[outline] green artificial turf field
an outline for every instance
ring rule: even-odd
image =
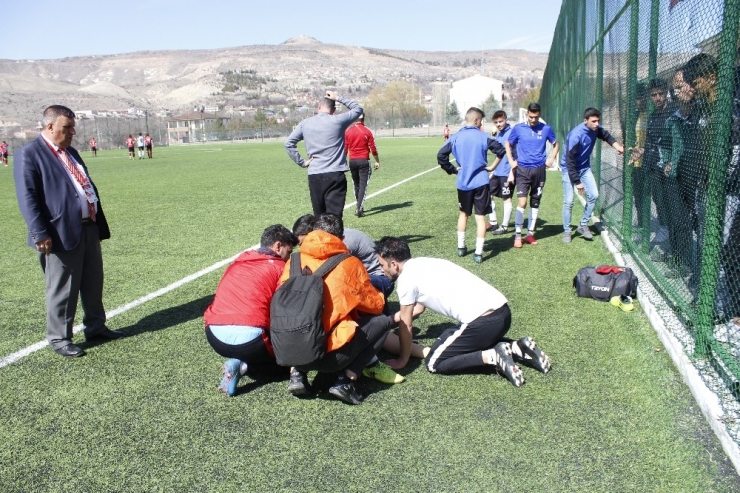
[[[553,370],[547,377],[525,367],[526,385],[517,389],[496,374],[430,375],[416,360],[403,371],[407,382],[392,387],[363,379],[359,387],[369,394],[363,405],[353,407],[326,397],[330,378],[320,376],[318,398],[300,401],[287,393],[285,378],[242,378],[242,393],[229,399],[217,391],[223,359],[212,351],[203,336],[202,317],[223,271],[223,267],[110,319],[108,326],[130,334],[126,339],[86,348],[87,357],[66,361],[45,348],[0,369],[0,491],[413,491],[682,491],[740,491],[740,481],[640,309],[628,314],[610,305],[576,297],[570,283],[579,267],[613,262],[600,239],[562,244],[560,175],[549,173],[538,225],[539,246],[514,250],[513,235],[487,238],[484,264],[455,256],[457,203],[454,178],[437,169],[369,199],[364,219],[345,214],[346,226],[362,229],[374,238],[389,234],[408,238],[414,255],[449,258],[492,283],[508,297],[514,314],[510,337],[532,335],[553,359]],[[279,143],[156,148],[153,160],[126,160],[126,151],[101,151],[96,159],[83,154],[98,189],[114,236],[103,244],[106,280],[104,301],[109,312],[234,255],[257,242],[264,227],[278,222],[289,226],[310,208],[305,171],[292,164]],[[17,207],[10,168],[0,169],[0,212],[4,253],[0,259],[0,358],[44,339],[44,281],[35,255],[25,244],[25,226]],[[435,167],[440,138],[379,140],[382,168],[372,176],[369,194]],[[448,319],[426,312],[416,323],[417,339],[428,344],[451,324]],[[474,233],[471,219],[467,246],[472,250]]]

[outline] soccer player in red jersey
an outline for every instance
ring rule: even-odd
[[[96,140],[94,137],[89,140],[89,144],[91,152],[93,157],[96,157],[97,155],[97,145]]]
[[[134,147],[135,145],[135,140],[131,134],[130,134],[126,140],[126,145],[128,149],[128,155],[130,160],[133,160],[135,157]]]
[[[149,134],[147,133],[144,138],[144,142],[148,158],[151,159],[152,157],[152,152],[153,140]]]
[[[7,168],[8,164],[8,145],[6,141],[2,141],[2,143],[0,143],[0,157],[2,161]]]

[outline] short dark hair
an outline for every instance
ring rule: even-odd
[[[63,116],[70,119],[76,119],[75,113],[67,107],[60,105],[53,105],[46,108],[43,113],[43,121],[44,125],[48,125],[56,122],[58,117]]]
[[[593,107],[588,107],[584,112],[583,117],[584,119],[588,119],[592,117],[601,117],[601,112],[597,109]]]
[[[467,111],[465,116],[466,120],[471,113],[477,113],[479,114],[481,119],[485,118],[485,113],[480,108],[476,107],[470,107]]]
[[[715,58],[708,54],[704,53],[700,53],[690,59],[683,67],[683,73],[684,81],[692,85],[693,86],[696,79],[706,77],[717,74],[717,63]]]
[[[654,89],[660,89],[664,91],[665,92],[667,92],[668,86],[667,82],[664,79],[660,78],[654,78],[649,81],[648,86],[648,92]]]
[[[322,106],[328,109],[333,112],[336,108],[335,101],[326,97],[322,97],[319,101],[320,106]]]
[[[298,243],[298,238],[281,224],[277,224],[269,226],[265,229],[261,237],[260,246],[264,248],[269,248],[276,242],[280,242],[284,244],[289,244],[295,247]]]
[[[527,110],[528,112],[535,113],[539,113],[541,112],[541,108],[539,104],[535,102],[528,104]]]
[[[401,238],[386,236],[376,242],[375,247],[375,252],[386,261],[391,260],[398,262],[404,262],[408,260],[412,257],[408,243]]]
[[[314,225],[314,230],[322,230],[339,238],[343,238],[344,232],[343,220],[337,215],[330,213],[323,213],[316,218]]]
[[[312,214],[307,214],[298,218],[295,222],[292,228],[293,234],[297,236],[302,236],[307,234],[314,230],[315,218]]]
[[[492,119],[493,120],[495,120],[501,118],[507,119],[508,118],[506,112],[502,110],[498,110],[493,114]]]

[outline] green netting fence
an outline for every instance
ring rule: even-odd
[[[740,324],[732,321],[740,315],[740,187],[738,164],[740,144],[740,77],[738,49],[738,28],[740,21],[740,0],[563,0],[541,91],[542,116],[553,126],[561,143],[570,129],[581,122],[584,109],[592,106],[602,110],[602,125],[630,150],[620,157],[610,146],[597,144],[591,163],[600,188],[599,215],[627,256],[637,264],[693,340],[688,355],[698,362],[709,362],[719,373],[736,399],[740,393]]]

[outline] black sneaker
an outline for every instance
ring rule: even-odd
[[[515,387],[519,387],[525,383],[525,380],[522,372],[514,362],[512,355],[512,350],[511,345],[507,342],[499,342],[494,348],[497,361],[494,363],[497,368]]]
[[[524,337],[512,343],[512,351],[514,359],[530,366],[545,374],[549,372],[551,368],[551,363],[548,356],[540,348],[531,337]]]
[[[288,389],[291,394],[295,396],[305,396],[311,394],[312,390],[307,378],[307,374],[294,368],[291,369]]]
[[[457,248],[457,256],[460,257],[465,256],[467,253],[467,247]]]
[[[495,235],[502,235],[507,233],[508,231],[508,227],[502,225],[492,231],[492,234]]]
[[[329,393],[339,399],[349,404],[358,405],[362,403],[362,397],[356,390],[354,382],[350,381],[346,382],[344,379],[340,379],[329,389]]]

